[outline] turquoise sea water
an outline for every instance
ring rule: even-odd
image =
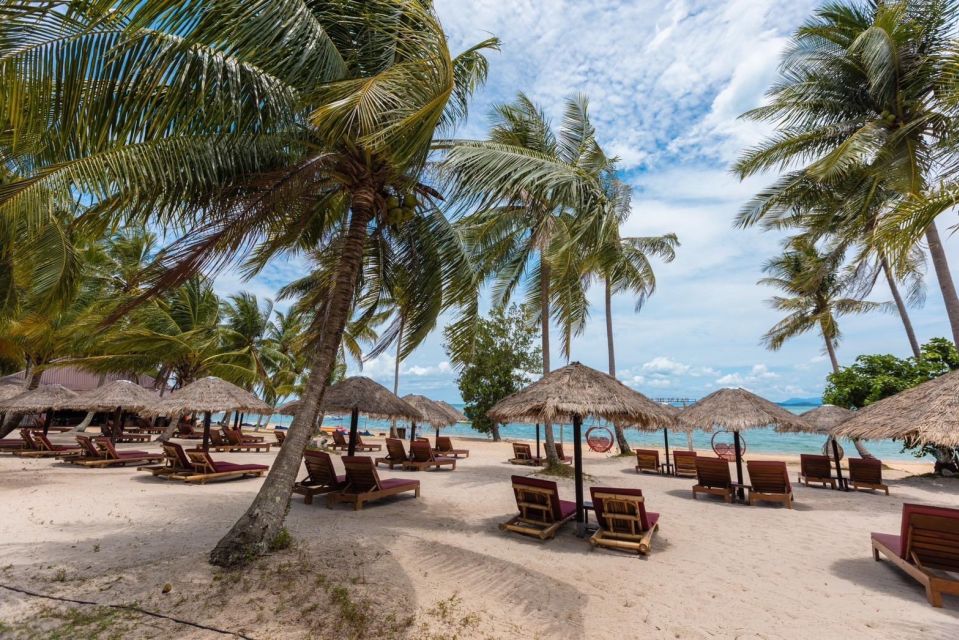
[[[746,450],[762,453],[783,453],[797,455],[803,453],[820,453],[825,440],[825,436],[808,434],[780,434],[769,428],[748,430],[741,434],[746,443]],[[881,459],[917,461],[910,452],[902,453],[900,444],[891,440],[881,441],[871,441],[864,443],[872,454]],[[663,431],[645,432],[627,428],[627,437],[631,445],[638,447],[663,447]],[[502,438],[535,440],[535,425],[513,423],[500,428]],[[360,417],[359,428],[377,434],[389,430],[389,421]],[[446,435],[481,438],[485,435],[475,431],[466,423],[444,428],[442,433]],[[710,449],[713,435],[696,430],[692,435],[694,449]],[[670,447],[685,448],[687,444],[687,434],[683,432],[669,432]],[[553,426],[558,440],[570,442],[572,437],[571,425]],[[324,426],[349,425],[349,419],[331,416],[324,419]],[[271,417],[270,422],[279,426],[288,426],[292,417],[276,415]],[[799,414],[816,407],[794,405],[783,407],[793,413]],[[851,442],[840,441],[850,456],[857,455]],[[731,443],[731,434],[722,434],[716,440]],[[420,427],[419,431],[432,436],[433,429]],[[925,457],[922,461],[933,462],[932,457]],[[590,422],[587,427],[600,423]],[[463,405],[454,403],[461,410]]]

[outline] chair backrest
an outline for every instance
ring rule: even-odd
[[[641,468],[657,470],[660,466],[658,450],[652,449],[636,449],[637,465]]]
[[[104,457],[115,460],[120,458],[113,443],[109,438],[103,437],[99,437],[95,439],[96,446],[102,451]]]
[[[35,440],[40,449],[53,452],[55,448],[47,436],[41,432],[38,432],[33,434]]]
[[[800,457],[801,471],[802,475],[810,477],[827,478],[831,476],[832,468],[832,462],[830,458],[823,455],[801,454]]]
[[[902,559],[951,571],[959,571],[959,509],[936,507],[905,503],[902,512],[901,538]]]
[[[190,464],[199,472],[206,473],[214,473],[216,470],[215,463],[208,452],[200,450],[198,451],[192,450],[190,451],[186,451]]]
[[[566,457],[564,453],[564,449],[563,444],[559,443],[554,443],[555,449],[557,456],[560,460],[564,460]]]
[[[411,445],[410,449],[411,459],[415,462],[424,462],[433,461],[434,459],[429,441],[424,439],[416,439]]]
[[[562,518],[558,489],[556,482],[523,476],[512,475],[511,480],[517,505],[524,519],[546,523],[556,522]]]
[[[281,445],[285,442],[286,435],[285,431],[275,430],[274,433],[275,436],[279,445]]]
[[[638,534],[648,530],[649,524],[645,508],[643,493],[640,489],[630,488],[590,487],[590,492],[597,520],[600,526],[604,529],[615,533]]]
[[[26,444],[27,449],[32,450],[39,450],[39,445],[35,439],[33,434],[29,428],[21,428],[19,430],[21,437]]]
[[[369,456],[343,456],[342,459],[346,471],[348,491],[352,493],[363,493],[380,489],[380,482],[373,458]]]
[[[338,430],[334,430],[331,434],[332,438],[334,442],[337,446],[348,446],[348,443],[345,437],[343,432]]]
[[[195,433],[192,422],[184,421],[180,421],[177,426],[178,434],[188,436],[195,435]]]
[[[386,445],[389,459],[397,462],[401,462],[409,460],[406,451],[403,440],[396,438],[386,438]]]
[[[850,481],[855,482],[860,482],[872,484],[882,484],[882,462],[874,458],[848,458]]]
[[[75,438],[78,444],[84,452],[87,457],[96,458],[102,458],[103,454],[94,443],[93,438],[90,436],[78,434]]]
[[[674,463],[677,469],[694,470],[696,469],[696,463],[697,453],[694,451],[677,450],[673,452],[674,458]]]
[[[215,446],[222,446],[228,443],[229,438],[227,437],[225,438],[225,429],[223,433],[219,430],[212,429],[209,434],[210,442]]]
[[[451,438],[447,436],[437,436],[436,441],[436,450],[443,452],[452,451],[453,449]]]
[[[706,487],[715,488],[728,488],[732,483],[729,464],[725,459],[717,457],[710,457],[700,456],[695,459],[698,484]]]
[[[190,469],[193,467],[182,446],[176,443],[165,442],[162,447],[165,455],[170,466],[174,468],[185,469]]]
[[[747,467],[750,483],[754,490],[763,493],[769,493],[780,494],[791,493],[791,487],[785,462],[777,461],[747,461]]]
[[[229,443],[235,445],[239,445],[244,444],[244,441],[241,432],[237,430],[226,428],[224,428],[223,431]]]
[[[514,459],[527,460],[533,459],[530,445],[523,443],[512,443]]]
[[[314,483],[325,485],[334,485],[336,482],[336,474],[331,457],[328,453],[314,449],[307,449],[304,453],[304,463],[306,467],[309,480]]]

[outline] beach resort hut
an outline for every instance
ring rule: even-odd
[[[359,414],[361,413],[369,417],[387,420],[400,419],[421,420],[422,416],[416,408],[371,379],[363,376],[353,376],[333,385],[325,392],[321,407],[325,414],[349,414],[351,418],[348,448],[348,455],[354,455],[356,446]]]
[[[725,388],[713,392],[679,413],[678,419],[688,427],[701,429],[707,433],[719,428],[733,433],[737,479],[740,486],[738,491],[740,498],[744,498],[743,485],[741,430],[770,427],[805,429],[805,421],[800,417],[765,399],[742,388]]]
[[[233,411],[241,411],[253,413],[271,413],[273,408],[253,394],[240,387],[216,377],[211,376],[197,380],[170,394],[161,402],[156,405],[156,412],[160,415],[171,415],[174,420],[185,414],[196,412],[204,412],[204,427],[202,445],[204,452],[209,449],[211,417],[213,413]]]
[[[82,393],[64,405],[65,408],[76,409],[91,412],[114,412],[114,428],[110,433],[110,438],[115,441],[116,437],[123,433],[123,412],[140,413],[155,413],[160,399],[158,394],[148,390],[133,382],[125,380],[116,380],[94,389]]]
[[[428,424],[434,428],[436,433],[436,437],[439,438],[439,432],[441,428],[449,426],[457,422],[456,417],[444,407],[437,402],[430,399],[423,395],[411,394],[402,397],[403,400],[415,408],[421,415],[420,424]],[[417,423],[416,419],[411,420],[411,429],[410,442],[414,442]]]
[[[575,361],[567,366],[553,371],[524,389],[503,399],[487,412],[490,417],[501,422],[554,423],[571,422],[573,426],[574,464],[577,533],[582,536],[585,522],[582,473],[582,423],[585,418],[592,417],[636,425],[667,427],[676,424],[676,418],[661,405],[632,390],[610,376]]]
[[[77,394],[60,385],[54,384],[52,385],[42,385],[32,390],[25,391],[4,401],[0,402],[0,412],[31,413],[35,414],[44,413],[45,417],[43,428],[43,434],[47,435],[53,416],[53,412],[70,407],[69,402],[76,398]]]
[[[845,484],[841,466],[841,452],[836,438],[832,437],[831,433],[833,428],[854,416],[855,412],[845,408],[829,404],[826,404],[799,415],[805,422],[801,425],[781,425],[776,427],[776,431],[782,433],[806,433],[827,435],[831,444],[833,458],[836,465],[837,479],[841,488]]]

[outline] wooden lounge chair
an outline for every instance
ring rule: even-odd
[[[420,481],[401,478],[385,479],[379,478],[373,458],[368,456],[346,456],[342,458],[346,472],[346,484],[342,490],[327,494],[326,506],[331,509],[335,503],[342,502],[352,503],[354,510],[361,510],[364,503],[410,491],[414,492],[415,498],[420,496]]]
[[[247,441],[243,439],[242,435],[239,431],[231,429],[223,429],[223,432],[227,439],[230,452],[237,452],[254,450],[258,452],[262,450],[269,452],[272,445],[269,443]]]
[[[6,439],[0,439],[0,452],[13,452],[23,450],[26,445],[25,441],[21,438],[10,438]]]
[[[77,434],[75,438],[78,445],[82,451],[82,455],[66,458],[65,461],[74,464],[83,464],[87,462],[99,461],[104,459],[104,454],[102,450],[95,445],[94,437],[82,434]]]
[[[101,467],[123,465],[139,463],[158,463],[164,459],[163,454],[153,454],[143,451],[132,451],[130,450],[118,451],[111,440],[105,437],[94,438],[94,442],[103,455],[102,459],[96,460],[81,460],[80,464],[91,467]]]
[[[541,465],[545,463],[542,457],[533,456],[530,445],[526,443],[512,443],[514,457],[508,460],[510,463],[524,465]]]
[[[638,489],[600,487],[590,487],[590,493],[599,528],[589,540],[592,545],[621,550],[631,551],[645,555],[650,551],[652,537],[658,528],[659,513],[646,512],[642,491]]]
[[[778,461],[747,461],[747,470],[750,484],[748,500],[750,505],[760,501],[769,502],[779,502],[784,504],[792,510],[793,495],[785,462]]]
[[[34,431],[28,428],[20,428],[20,434],[24,445],[21,449],[13,451],[14,455],[21,457],[42,458],[54,458],[62,456],[60,450],[63,445],[53,445],[44,437],[47,444],[51,444],[49,449],[40,441],[40,436],[43,436],[42,432]],[[64,449],[76,451],[75,447],[65,447]]]
[[[728,503],[732,503],[734,492],[728,461],[722,458],[697,456],[696,460],[697,476],[697,483],[692,489],[694,500],[699,492],[722,497]]]
[[[136,443],[149,442],[153,437],[148,433],[141,433],[134,431],[123,431],[117,435],[116,442],[123,443]]]
[[[871,490],[883,490],[888,497],[890,488],[882,482],[882,462],[874,458],[851,458],[848,460],[849,468],[849,481],[851,486],[856,490],[864,489]]]
[[[284,444],[286,436],[285,431],[275,430],[274,435],[277,441],[276,446],[280,447]]]
[[[193,468],[192,474],[176,475],[172,477],[188,483],[195,483],[204,484],[211,480],[221,480],[250,477],[260,477],[269,470],[269,466],[258,464],[237,464],[229,462],[213,460],[209,453],[204,451],[185,451]]]
[[[658,474],[662,472],[658,450],[652,449],[636,449],[635,451],[637,462],[635,469],[637,473],[649,472]]]
[[[330,454],[314,449],[309,449],[304,452],[304,461],[308,475],[294,485],[293,492],[304,496],[304,504],[312,504],[314,496],[332,491],[342,490],[346,484],[346,475],[336,475]]]
[[[452,471],[456,469],[456,458],[448,457],[435,457],[432,451],[432,448],[428,440],[416,440],[411,444],[410,453],[410,459],[404,466],[405,469],[417,471],[433,468],[438,469],[448,465]]]
[[[695,451],[688,451],[678,450],[673,452],[674,460],[674,472],[676,476],[694,477],[698,477],[698,473],[696,463],[696,459],[697,455]]]
[[[194,467],[180,444],[171,442],[163,443],[164,460],[162,464],[141,466],[137,467],[137,471],[147,471],[158,477],[169,478],[178,476],[191,475],[195,473]]]
[[[557,531],[562,525],[575,517],[577,505],[573,502],[560,500],[556,482],[534,478],[514,475],[512,479],[512,486],[519,513],[508,521],[499,525],[501,530],[514,532],[535,537],[543,540],[554,537]]]
[[[357,433],[356,446],[356,450],[359,451],[377,452],[382,450],[382,445],[377,443],[372,444],[368,444],[363,441],[361,435]]]
[[[554,443],[555,448],[557,456],[562,463],[571,464],[574,462],[572,456],[565,456],[564,451],[563,444],[559,443]]]
[[[78,445],[63,445],[53,444],[45,434],[41,433],[33,433],[34,439],[41,449],[52,454],[57,458],[64,458],[83,455],[84,450]]]
[[[410,461],[410,457],[407,455],[403,440],[396,438],[386,438],[387,455],[384,457],[376,458],[375,465],[377,466],[381,463],[388,465],[391,471],[396,465],[404,469],[406,464]]]
[[[833,489],[836,489],[836,479],[832,477],[832,461],[829,457],[821,455],[801,454],[800,459],[801,470],[799,474],[798,481],[803,483],[808,487],[810,482],[822,484],[823,488],[828,485]]]
[[[333,443],[330,447],[333,451],[340,450],[347,451],[349,447],[349,444],[345,436],[343,431],[337,429],[331,432]]]
[[[442,436],[438,436],[436,439],[436,445],[433,452],[439,455],[450,457],[449,456],[458,458],[461,455],[467,458],[469,457],[469,449],[456,449],[454,448],[450,437]]]
[[[239,435],[242,442],[251,443],[261,443],[265,442],[265,437],[261,435],[250,435],[243,432],[242,427],[235,429],[231,429],[228,427],[221,427],[224,433],[231,431]]]
[[[203,435],[195,431],[193,423],[185,421],[180,421],[177,426],[177,433],[176,437],[180,439],[202,439]]]
[[[880,553],[925,587],[928,602],[934,607],[943,607],[942,594],[959,595],[959,509],[944,508],[903,503],[900,535],[871,532],[871,542],[874,560],[879,561]]]

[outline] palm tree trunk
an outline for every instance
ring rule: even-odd
[[[243,565],[265,551],[282,529],[294,483],[299,472],[304,450],[310,439],[328,381],[333,370],[345,327],[353,304],[368,233],[367,227],[374,214],[377,187],[370,179],[353,191],[351,219],[340,257],[335,281],[322,318],[315,326],[323,327],[315,351],[311,354],[310,373],[300,405],[281,448],[260,490],[249,508],[218,543],[210,555],[211,564],[225,567]]]
[[[832,365],[833,373],[838,374],[840,369],[833,344],[824,334],[824,338]],[[857,439],[852,439],[853,443],[861,457],[866,458],[872,457],[872,455],[864,445]]]
[[[614,346],[612,315],[611,303],[612,299],[612,293],[609,279],[604,279],[605,314],[607,338],[608,358],[609,375],[616,379],[616,372]],[[632,451],[626,438],[623,426],[618,423],[614,423],[614,432],[618,447],[621,455],[631,455]]]
[[[540,275],[541,313],[541,331],[543,366],[543,376],[547,375],[550,371],[549,335],[550,321],[549,286],[550,267],[541,256]],[[544,427],[545,441],[545,450],[548,467],[555,467],[561,465],[556,451],[555,440],[551,423],[546,423]]]
[[[947,257],[934,221],[925,230],[928,246],[943,298],[953,337],[954,344],[959,345],[959,299],[948,264]]]
[[[72,429],[71,432],[84,432],[89,426],[95,416],[95,412],[88,412],[83,420],[83,421]],[[106,378],[106,374],[100,374],[97,387],[101,387],[105,384]]]
[[[405,318],[401,314],[397,337],[397,349],[394,370],[394,377],[393,394],[398,396],[398,389],[400,372],[401,358],[400,359]],[[396,438],[398,434],[396,428],[397,422],[395,418],[391,421],[390,434],[390,438]]]
[[[493,442],[501,442],[501,437],[499,429],[499,423],[494,422],[491,426],[490,432],[492,437]]]
[[[914,356],[917,360],[921,358],[921,351],[904,301],[901,295],[893,273],[884,255],[880,255],[880,263],[887,280],[887,283],[891,291],[911,347]]]

